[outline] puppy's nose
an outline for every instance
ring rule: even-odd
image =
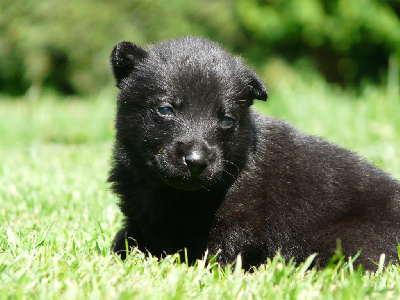
[[[184,158],[186,164],[188,168],[192,174],[198,174],[202,172],[207,166],[207,161],[206,154],[204,151],[198,150],[194,150],[187,154]]]

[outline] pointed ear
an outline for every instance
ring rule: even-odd
[[[263,100],[266,101],[268,97],[268,94],[266,88],[264,84],[261,80],[252,70],[248,69],[246,73],[247,77],[247,84],[249,89],[250,95],[253,99]]]
[[[114,48],[110,56],[110,60],[118,88],[121,88],[121,81],[129,76],[136,64],[148,56],[147,52],[139,46],[130,42],[123,41],[117,44]]]

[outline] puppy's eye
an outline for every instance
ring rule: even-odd
[[[165,106],[161,106],[163,107],[158,107],[157,110],[160,115],[165,116],[171,116],[173,113],[173,109],[171,107]]]
[[[235,119],[231,117],[227,116],[226,116],[222,119],[221,123],[223,128],[229,128],[233,126],[235,122]]]

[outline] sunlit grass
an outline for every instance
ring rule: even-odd
[[[285,262],[278,256],[251,273],[244,273],[237,265],[223,270],[213,264],[206,265],[202,260],[192,267],[177,262],[179,256],[170,256],[160,261],[137,252],[124,263],[109,254],[110,243],[121,222],[115,198],[108,190],[106,180],[113,135],[113,124],[116,89],[85,100],[81,99],[63,99],[53,95],[47,95],[33,103],[25,99],[0,99],[0,299],[23,299],[28,298],[59,299],[184,299],[188,298],[207,299],[311,299],[315,298],[354,299],[399,297],[400,268],[395,265],[374,274],[361,272],[352,268],[347,259],[339,265],[322,270],[308,269],[312,259],[297,267],[291,262]],[[400,101],[388,97],[384,90],[370,87],[356,97],[351,93],[327,88],[324,83],[318,81],[313,84],[282,85],[271,89],[268,103],[257,102],[256,106],[258,110],[287,120],[310,133],[317,134],[360,153],[400,179]]]

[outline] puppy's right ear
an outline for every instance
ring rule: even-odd
[[[114,76],[116,80],[118,88],[121,88],[121,81],[129,76],[136,64],[148,56],[147,52],[139,46],[130,42],[123,41],[117,44],[114,48],[110,56],[110,61],[112,65]]]

